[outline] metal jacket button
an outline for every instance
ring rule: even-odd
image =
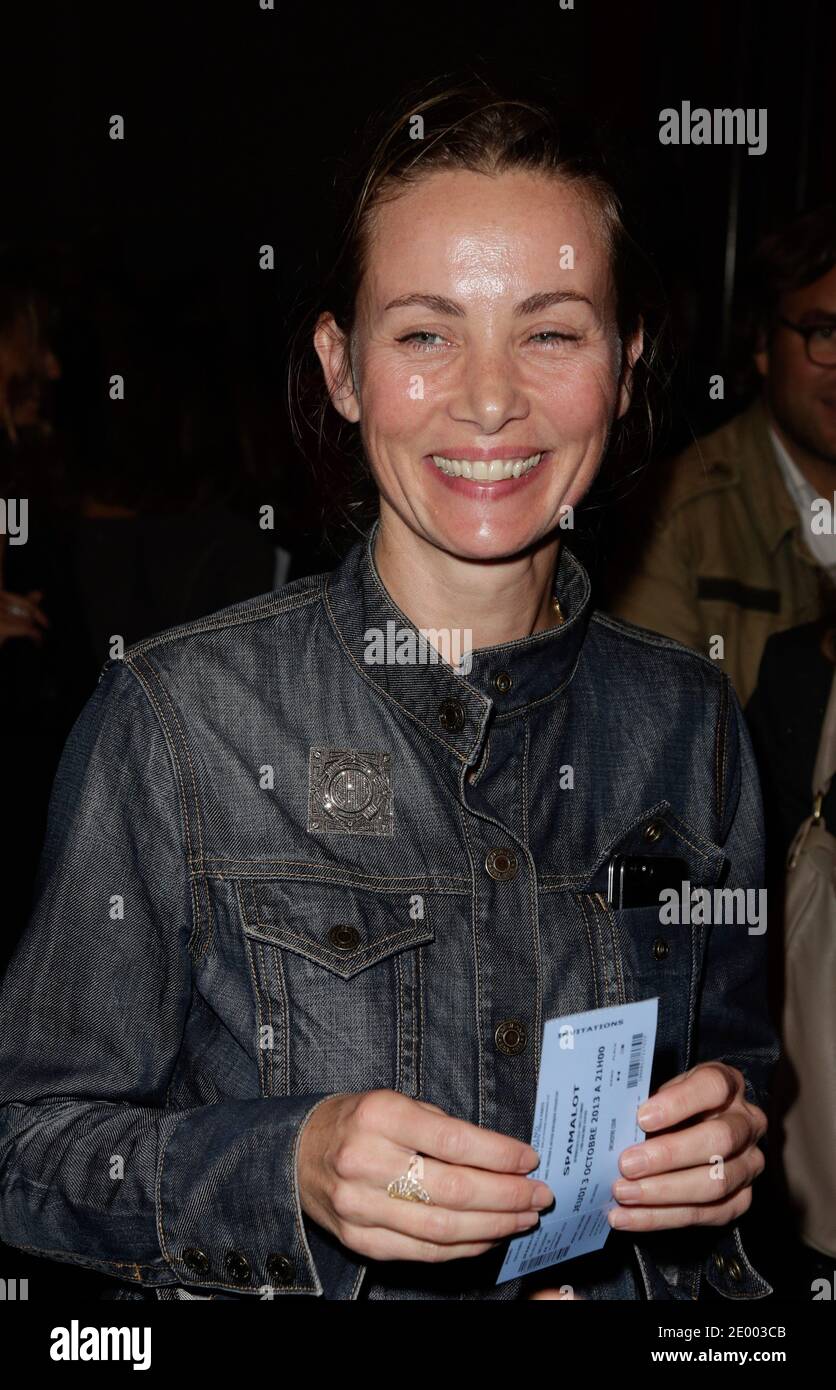
[[[439,706],[438,715],[441,726],[446,732],[453,733],[459,732],[463,728],[465,721],[465,713],[463,705],[458,700],[446,699]]]
[[[526,1045],[526,1030],[523,1024],[515,1019],[505,1019],[497,1027],[495,1031],[495,1042],[497,1049],[507,1055],[515,1055],[523,1051]]]
[[[663,960],[669,955],[670,949],[669,943],[663,938],[656,938],[653,943],[652,952],[654,959],[659,960]]]
[[[204,1276],[208,1274],[210,1269],[210,1263],[208,1255],[204,1251],[190,1246],[183,1251],[183,1261],[189,1269],[198,1274]]]
[[[650,843],[654,843],[660,839],[663,833],[662,828],[658,822],[653,821],[647,824],[644,829],[643,834],[644,839]]]
[[[736,1282],[740,1282],[742,1278],[742,1269],[736,1258],[732,1257],[727,1264],[727,1272],[730,1278]]]
[[[224,1262],[224,1268],[228,1276],[235,1282],[241,1284],[249,1282],[251,1277],[251,1266],[249,1261],[241,1252],[231,1251],[226,1254]]]
[[[281,1253],[269,1254],[266,1261],[266,1271],[274,1283],[283,1284],[291,1282],[293,1275],[293,1264],[287,1256]]]
[[[486,857],[485,864],[487,872],[493,879],[502,881],[514,879],[517,875],[519,866],[516,854],[511,850],[503,848],[495,848],[490,850]]]
[[[358,929],[352,925],[336,924],[328,931],[328,938],[332,945],[341,950],[352,951],[356,949],[361,939]]]
[[[494,685],[498,692],[503,693],[507,693],[511,688],[513,683],[511,675],[506,671],[499,671],[494,678]]]

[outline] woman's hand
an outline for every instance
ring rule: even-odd
[[[49,626],[48,619],[39,605],[43,595],[41,591],[31,591],[25,595],[0,590],[0,646],[10,638],[25,637],[41,643],[43,639],[42,629]]]
[[[385,1089],[370,1092],[334,1095],[319,1105],[302,1128],[299,1145],[298,1172],[301,1205],[306,1214],[355,1252],[372,1259],[441,1262],[482,1254],[509,1236],[536,1225],[540,1212],[533,1207],[539,1196],[543,1207],[551,1204],[555,1197],[545,1183],[524,1177],[539,1161],[530,1145],[450,1116],[439,1107]],[[431,1197],[431,1204],[393,1199],[387,1194],[388,1183],[406,1173],[412,1153],[422,1155],[423,1170],[416,1175]]]
[[[738,1069],[721,1062],[707,1062],[665,1083],[639,1110],[639,1123],[651,1138],[622,1152],[618,1163],[625,1178],[615,1182],[612,1191],[620,1205],[609,1212],[610,1226],[631,1231],[647,1231],[700,1225],[721,1226],[739,1218],[751,1204],[751,1184],[766,1164],[758,1144],[768,1128],[765,1112],[744,1099],[744,1077]],[[641,1166],[629,1166],[633,1156]]]

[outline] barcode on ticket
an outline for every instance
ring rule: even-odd
[[[641,1073],[646,1036],[643,1032],[632,1036],[631,1042],[627,1089],[637,1087]]]
[[[532,1271],[541,1267],[542,1256],[535,1256],[521,1262],[520,1269],[521,1274],[524,1275]],[[550,1258],[550,1263],[556,1263],[564,1259],[569,1252],[571,1246],[567,1245],[558,1249]]]

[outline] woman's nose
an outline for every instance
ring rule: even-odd
[[[475,424],[481,433],[491,433],[499,429],[509,419],[526,417],[529,409],[528,401],[519,381],[514,366],[507,353],[486,349],[469,353],[450,401],[450,411],[454,418]]]

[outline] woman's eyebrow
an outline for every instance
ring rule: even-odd
[[[458,302],[442,296],[432,294],[412,293],[395,298],[384,306],[384,311],[405,307],[419,306],[450,316],[465,317],[465,310]],[[515,316],[522,317],[537,313],[552,305],[567,302],[580,302],[592,305],[592,301],[585,295],[571,291],[544,291],[537,293],[518,303],[513,310]]]

